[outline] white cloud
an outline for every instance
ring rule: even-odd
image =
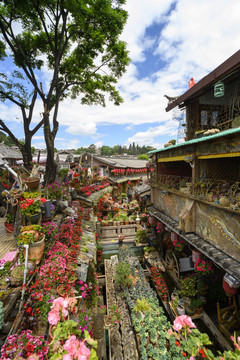
[[[133,142],[143,145],[162,145],[163,137],[170,139],[176,137],[178,124],[171,121],[172,114],[165,111],[167,104],[164,94],[172,96],[179,95],[187,90],[188,80],[192,77],[198,81],[239,49],[240,40],[239,23],[239,2],[235,0],[200,0],[178,0],[175,8],[167,18],[166,14],[173,2],[169,0],[128,0],[125,7],[129,13],[128,21],[123,33],[122,38],[127,42],[132,62],[123,78],[117,83],[125,103],[118,107],[108,102],[105,108],[98,106],[82,106],[79,99],[74,101],[67,99],[59,106],[59,118],[60,126],[65,126],[68,134],[82,136],[88,139],[90,144],[94,142],[101,143],[105,134],[99,134],[98,125],[123,124],[128,132],[136,128],[136,133],[125,141],[127,145]],[[149,67],[145,51],[152,49],[153,56],[166,63],[165,69],[161,68],[154,73],[149,68],[149,76],[139,80],[138,67],[138,62],[143,66]],[[19,114],[14,106],[10,108],[0,103],[0,118],[6,118],[16,121]],[[145,35],[146,28],[154,23],[164,24],[162,32],[151,37]],[[56,139],[58,148],[60,144],[68,148],[82,146],[77,139],[72,142],[64,141],[62,134],[60,139]],[[34,117],[34,122],[39,122],[42,105],[38,100]],[[49,72],[45,70],[43,84],[47,86],[49,79]],[[138,131],[137,125],[141,125],[142,131]],[[146,130],[142,130],[143,125]],[[126,137],[130,135],[126,132]]]

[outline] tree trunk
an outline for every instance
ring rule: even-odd
[[[53,141],[51,146],[48,145],[47,148],[47,159],[46,166],[45,179],[45,183],[49,183],[55,181],[56,177],[56,172],[57,166],[54,160],[54,143]]]
[[[24,167],[28,170],[31,170],[32,165],[31,164],[32,160],[31,145],[31,138],[27,136],[25,140],[25,143],[21,151],[23,156]]]
[[[45,184],[48,183],[55,181],[56,176],[56,172],[57,166],[54,160],[54,141],[55,137],[52,133],[50,128],[49,113],[48,111],[45,111],[43,115],[44,121],[44,135],[46,144],[47,152],[47,156],[46,169],[45,176],[44,180]]]

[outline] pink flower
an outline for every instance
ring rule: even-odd
[[[73,335],[65,342],[64,346],[64,350],[66,350],[69,354],[73,356],[77,354],[78,351],[79,341],[77,340],[75,335]]]
[[[186,315],[182,315],[175,318],[174,323],[173,327],[176,331],[180,331],[183,327],[194,328],[196,328],[195,324],[192,321],[191,317],[190,317]],[[189,328],[188,330],[190,332],[191,332]]]
[[[51,309],[57,310],[58,312],[60,311],[62,312],[62,316],[64,317],[68,316],[68,300],[63,298],[64,297],[60,297],[56,299],[53,302]]]
[[[191,360],[195,360],[195,358],[196,357],[192,356],[188,359]]]
[[[69,354],[67,354],[63,356],[63,360],[71,360],[74,358]]]
[[[82,359],[81,358],[79,359],[79,357],[78,355],[78,360],[88,360],[90,356],[91,352],[90,349],[88,349],[83,341],[81,343],[80,341],[79,355],[82,355],[86,357]]]
[[[59,312],[56,310],[51,310],[48,314],[48,320],[51,325],[56,325],[60,320]]]

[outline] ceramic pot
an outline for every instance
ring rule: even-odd
[[[28,221],[32,224],[38,224],[38,223],[40,219],[41,214],[40,212],[33,215],[29,216],[26,216]]]
[[[45,200],[47,201],[43,204],[44,208],[45,217],[48,218],[52,217],[51,216],[51,200],[47,199],[49,200]]]
[[[203,254],[196,250],[192,250],[192,260],[195,264],[199,259],[202,259],[203,255]]]
[[[165,303],[168,299],[168,295],[166,294],[165,294],[161,295],[162,302],[163,301],[165,301]]]

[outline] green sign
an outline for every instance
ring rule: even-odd
[[[225,88],[224,87],[224,83],[220,81],[218,81],[214,86],[214,97],[220,97],[224,96],[224,92]]]

